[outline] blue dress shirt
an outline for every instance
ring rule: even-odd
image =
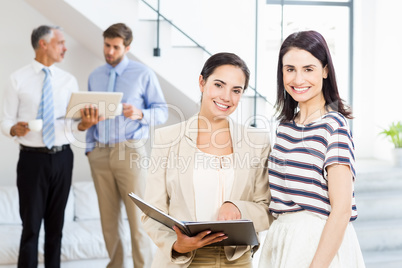
[[[142,110],[143,116],[142,120],[133,120],[122,115],[118,116],[110,120],[109,135],[109,144],[113,144],[123,142],[129,140],[136,140],[148,138],[150,125],[162,124],[166,122],[168,115],[167,105],[155,73],[148,67],[138,62],[130,60],[125,56],[123,59],[115,68],[117,75],[115,83],[114,91],[123,93],[122,103],[127,103],[133,105],[137,108]],[[100,91],[107,92],[107,88],[110,71],[113,67],[108,63],[97,68],[90,74],[88,82],[88,91]],[[88,129],[86,136],[86,153],[92,151],[101,138],[105,136],[105,121],[102,121]]]

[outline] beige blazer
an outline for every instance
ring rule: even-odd
[[[196,145],[198,129],[198,114],[188,120],[174,125],[162,128],[156,130],[152,148],[145,195],[145,200],[166,213],[181,221],[196,221],[194,189],[192,177],[194,165],[198,163],[194,157],[197,151]],[[269,215],[268,208],[270,196],[267,165],[270,148],[269,136],[267,132],[257,129],[246,128],[230,121],[230,130],[232,139],[235,174],[234,183],[229,201],[234,203],[239,209],[243,219],[249,219],[253,221],[257,233],[268,228],[272,219]],[[144,228],[157,247],[152,267],[189,267],[196,251],[177,256],[172,256],[172,247],[177,238],[174,231],[143,214],[142,219]],[[242,247],[225,247],[225,252],[228,259],[236,259],[249,249]]]

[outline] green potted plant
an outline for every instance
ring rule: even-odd
[[[389,128],[383,130],[380,134],[384,135],[390,139],[394,145],[394,152],[395,162],[397,166],[402,166],[402,125],[401,121],[397,122],[393,122],[389,127]]]

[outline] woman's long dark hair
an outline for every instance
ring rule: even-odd
[[[353,118],[350,108],[344,104],[344,101],[340,98],[333,64],[329,49],[325,40],[321,34],[315,31],[303,31],[299,32],[296,32],[288,36],[283,43],[280,49],[278,62],[277,77],[277,100],[275,106],[279,114],[277,119],[282,122],[286,121],[290,121],[294,119],[297,113],[298,102],[297,102],[285,91],[283,80],[283,57],[290,49],[295,48],[301,49],[307,51],[320,61],[323,67],[327,66],[328,72],[328,77],[323,80],[323,87],[322,89],[325,101],[325,105],[327,109],[331,108],[331,109],[340,113],[347,118]]]

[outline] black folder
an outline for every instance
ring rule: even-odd
[[[132,192],[129,195],[133,201],[146,215],[172,229],[173,226],[177,226],[182,232],[188,236],[194,236],[203,231],[209,230],[213,233],[219,232],[223,232],[228,238],[220,242],[212,244],[210,245],[219,246],[225,246],[248,245],[254,246],[259,244],[254,227],[253,222],[249,220],[245,220],[213,221],[190,222],[180,221],[170,216],[153,206],[147,203]]]

